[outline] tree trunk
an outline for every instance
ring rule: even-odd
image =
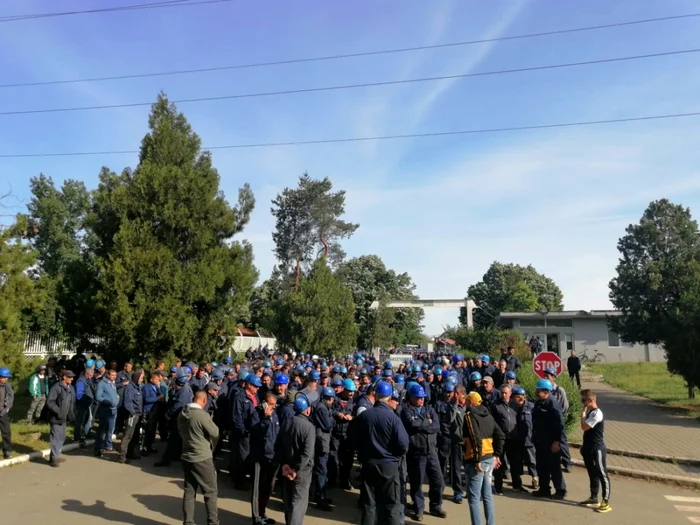
[[[695,386],[692,384],[688,383],[688,398],[691,399],[695,399]]]
[[[324,254],[324,259],[328,260],[327,259],[329,254],[329,245],[328,243],[324,238],[322,234],[320,236],[320,241],[323,246]]]
[[[295,278],[295,291],[298,291],[299,284],[301,272],[301,259],[297,259],[296,263]]]

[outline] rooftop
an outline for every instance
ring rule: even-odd
[[[533,319],[556,318],[599,318],[603,319],[609,316],[617,316],[622,313],[618,310],[593,310],[589,311],[581,310],[568,310],[566,311],[554,311],[548,312],[544,311],[538,312],[502,312],[498,315],[500,319],[512,319],[529,318]]]

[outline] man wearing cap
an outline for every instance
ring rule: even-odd
[[[262,399],[262,403],[256,407],[250,430],[251,436],[251,447],[250,454],[253,465],[253,484],[251,494],[252,517],[254,525],[266,525],[274,520],[266,517],[266,510],[278,471],[278,466],[274,461],[274,448],[280,429],[279,420],[276,413],[277,398],[274,393],[268,392]]]
[[[293,406],[295,416],[286,420],[280,430],[280,434],[275,444],[275,460],[281,466],[285,520],[285,525],[302,525],[308,506],[309,492],[312,480],[316,433],[314,425],[310,420],[311,407],[306,396],[300,393],[294,397]]]
[[[351,471],[353,464],[354,450],[348,439],[349,426],[353,420],[354,401],[353,397],[356,390],[355,383],[350,379],[341,380],[338,376],[339,383],[335,385],[336,396],[333,407],[335,423],[332,433],[329,461],[329,484],[333,487],[338,479],[341,488],[345,490],[352,490],[351,477]]]
[[[207,403],[204,409],[212,418],[215,422],[216,420],[217,399],[220,388],[215,382],[210,381],[204,388],[204,390],[207,394]]]
[[[229,471],[237,490],[246,490],[250,488],[245,477],[251,472],[252,466],[249,461],[250,445],[250,426],[252,422],[255,410],[259,403],[257,393],[262,383],[259,377],[253,374],[247,374],[245,378],[245,387],[233,399],[232,413],[233,441],[231,453]]]
[[[482,399],[482,403],[489,411],[494,406],[501,402],[502,398],[500,391],[494,387],[494,379],[490,376],[483,377],[481,387],[477,390]]]
[[[393,391],[389,382],[379,381],[375,387],[376,406],[361,413],[350,427],[350,438],[358,454],[362,469],[362,486],[360,503],[362,507],[361,525],[400,525],[402,513],[400,462],[409,449],[409,438],[404,426],[389,404]]]
[[[63,461],[60,457],[60,453],[65,441],[67,425],[75,421],[75,396],[74,391],[71,385],[75,375],[71,370],[63,370],[61,380],[52,387],[48,395],[47,406],[49,415],[50,433],[50,458],[49,462],[52,467],[58,467],[59,463]]]
[[[46,365],[40,365],[29,379],[29,392],[32,399],[27,415],[27,424],[33,424],[35,419],[39,420],[42,412],[45,405],[48,392],[48,380],[46,374]]]
[[[565,417],[569,409],[568,397],[565,390],[559,386],[556,382],[557,375],[555,370],[551,368],[545,369],[545,377],[552,383],[552,390],[551,395],[558,404],[563,417]],[[568,438],[565,436],[560,445],[561,449],[562,466],[565,472],[569,472],[569,468],[571,464],[571,456],[568,444]]]
[[[532,432],[532,412],[535,404],[527,400],[527,393],[523,387],[515,386],[512,391],[511,405],[516,413],[516,438],[511,447],[507,452],[511,464],[512,488],[526,493],[522,483],[523,466],[527,464],[529,474],[532,478],[532,488],[536,490],[539,486]]]
[[[183,441],[178,429],[178,417],[185,407],[193,402],[194,395],[190,386],[188,375],[183,369],[179,369],[176,379],[172,384],[173,389],[168,401],[168,407],[166,411],[166,418],[168,422],[168,437],[166,449],[161,460],[153,465],[157,467],[169,466],[172,461],[178,461],[182,453]]]
[[[319,392],[317,391],[318,381],[320,376],[316,370],[312,370],[306,380],[304,388],[300,390],[307,398],[312,406],[313,406],[318,402],[319,398]]]
[[[535,447],[537,467],[540,481],[540,489],[532,494],[537,497],[563,500],[566,495],[566,486],[561,467],[561,443],[566,440],[566,436],[562,413],[559,405],[552,396],[553,385],[549,379],[540,379],[536,385],[536,394],[537,398],[533,412],[533,439]],[[551,494],[550,480],[554,486],[555,494]]]
[[[316,433],[314,467],[313,472],[316,480],[315,495],[316,505],[319,510],[329,511],[332,510],[332,500],[329,499],[327,494],[328,486],[328,458],[330,453],[331,435],[334,425],[334,414],[332,409],[332,405],[335,399],[335,393],[334,389],[330,387],[326,387],[321,393],[321,400],[316,404],[312,413],[312,421],[316,428]]]
[[[487,525],[495,522],[495,511],[491,488],[493,471],[500,466],[500,461],[504,448],[505,436],[494,420],[489,410],[482,403],[481,396],[476,392],[472,392],[466,398],[467,410],[465,414],[464,431],[464,455],[467,480],[469,509],[472,525],[478,525],[482,524],[480,505],[482,501]]]
[[[452,446],[451,433],[450,427],[452,418],[452,400],[454,396],[455,384],[447,381],[442,389],[442,398],[436,402],[435,409],[440,425],[440,431],[437,437],[437,446],[438,456],[444,481],[447,481]]]

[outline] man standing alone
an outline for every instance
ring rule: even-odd
[[[75,422],[75,396],[74,391],[71,385],[75,374],[70,370],[64,370],[60,381],[52,386],[48,396],[47,405],[49,413],[50,433],[50,465],[57,468],[63,460],[60,457],[60,453],[65,441],[67,424]]]
[[[32,398],[32,401],[27,416],[27,423],[31,425],[35,420],[39,420],[47,399],[48,391],[48,380],[46,376],[46,365],[40,365],[37,369],[36,373],[31,376],[29,382],[29,392]]]
[[[576,354],[576,353],[573,349],[570,356],[567,361],[567,369],[572,382],[575,380],[577,385],[580,390],[581,387],[580,375],[581,365],[580,360]]]
[[[184,488],[183,501],[184,525],[195,525],[194,517],[196,493],[198,489],[202,492],[206,508],[208,525],[219,525],[217,501],[218,486],[216,471],[213,460],[212,451],[219,437],[219,431],[209,415],[204,409],[207,402],[207,393],[201,390],[195,393],[193,402],[184,407],[177,420],[177,428],[182,440],[182,453],[181,457],[184,473]]]

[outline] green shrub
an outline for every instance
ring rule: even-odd
[[[557,384],[565,390],[570,406],[568,411],[564,415],[564,420],[568,436],[576,430],[580,420],[580,416],[583,409],[578,388],[566,374],[561,374],[557,379]],[[518,371],[517,376],[517,383],[527,391],[529,401],[536,401],[535,392],[535,385],[540,378],[533,372],[531,360],[523,363],[523,368]]]
[[[511,346],[515,348],[517,356],[523,361],[531,358],[531,354],[524,340],[522,333],[516,330],[510,330],[495,328],[489,328],[477,330],[462,327],[458,329],[451,334],[456,343],[466,352],[477,355],[482,354],[488,355],[494,358],[500,358],[500,350]]]

